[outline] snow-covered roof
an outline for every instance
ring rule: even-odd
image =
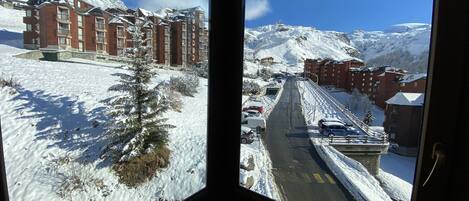
[[[123,24],[125,23],[130,24],[134,24],[132,23],[126,19],[122,17],[118,16],[117,17],[113,17],[109,22],[111,24]]]
[[[401,78],[400,82],[403,83],[408,83],[416,81],[422,79],[426,79],[427,75],[426,73],[420,73],[418,74],[411,74],[405,75],[405,76]]]
[[[423,106],[424,100],[424,94],[422,93],[415,93],[397,92],[393,97],[386,101],[387,104],[396,105],[416,106]]]

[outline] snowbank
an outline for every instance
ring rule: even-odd
[[[370,200],[383,201],[387,200],[391,201],[391,199],[385,191],[381,188],[380,184],[367,170],[362,164],[344,155],[331,146],[321,144],[318,138],[310,138],[315,148],[323,160],[331,170],[334,174],[349,191],[355,199],[360,200]]]
[[[311,87],[311,83],[304,81],[298,81],[297,83],[301,96],[301,101],[302,111],[308,124],[310,136],[310,140],[321,157],[334,174],[353,196],[356,200],[392,200],[381,187],[380,184],[366,169],[362,164],[342,154],[331,146],[324,144],[322,144],[319,138],[315,137],[319,132],[315,126],[320,118],[331,118],[346,119],[341,112],[336,110]]]

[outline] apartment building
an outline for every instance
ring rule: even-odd
[[[187,44],[187,26],[186,21],[182,20],[180,21],[175,21],[171,22],[171,65],[174,66],[186,66],[187,64]]]
[[[63,50],[88,53],[98,56],[125,56],[125,49],[134,46],[131,35],[127,30],[138,21],[143,22],[144,26],[143,30],[145,43],[149,48],[151,57],[155,63],[178,66],[192,65],[208,59],[208,31],[204,23],[204,12],[199,8],[193,8],[181,10],[175,10],[171,15],[163,16],[153,12],[142,9],[132,10],[133,9],[124,10],[117,8],[110,8],[103,10],[81,0],[58,1],[45,0],[30,1],[23,21],[28,29],[24,33],[24,46],[28,49],[39,49],[43,51],[58,52]]]
[[[404,155],[412,156],[416,156],[417,154],[421,130],[421,121],[416,121],[422,119],[423,115],[424,93],[409,93],[399,92],[386,101],[385,114],[385,120],[383,124],[385,132],[389,134],[390,141],[399,145],[398,147],[394,148],[393,152]]]
[[[360,93],[365,94],[380,107],[384,108],[386,105],[385,101],[391,98],[398,92],[424,93],[426,84],[426,74],[408,74],[407,71],[397,68],[389,66],[371,67],[366,67],[362,62],[357,60],[337,61],[330,59],[305,59],[304,72],[306,76],[322,85],[330,85],[339,88],[345,89],[350,92],[356,88]]]
[[[304,66],[304,73],[311,79],[317,82],[321,85],[332,85],[338,88],[346,88],[348,81],[348,75],[349,69],[356,67],[362,66],[365,64],[362,62],[357,60],[353,60],[337,61],[330,59],[306,59]]]

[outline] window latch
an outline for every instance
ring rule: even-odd
[[[425,187],[432,177],[442,166],[445,161],[445,157],[446,157],[443,144],[438,142],[433,145],[432,158],[434,161],[433,167],[432,168],[429,174],[423,184],[422,187]]]

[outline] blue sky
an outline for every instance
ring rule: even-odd
[[[332,30],[348,32],[356,29],[371,30],[383,30],[394,24],[412,22],[427,23],[431,23],[432,8],[433,4],[432,0],[246,0],[246,10],[247,14],[246,27],[253,27],[280,22],[291,25],[313,26],[322,30]],[[179,7],[187,7],[200,5],[206,9],[208,0],[123,0],[128,7],[141,7],[149,9],[155,9],[162,6]]]

